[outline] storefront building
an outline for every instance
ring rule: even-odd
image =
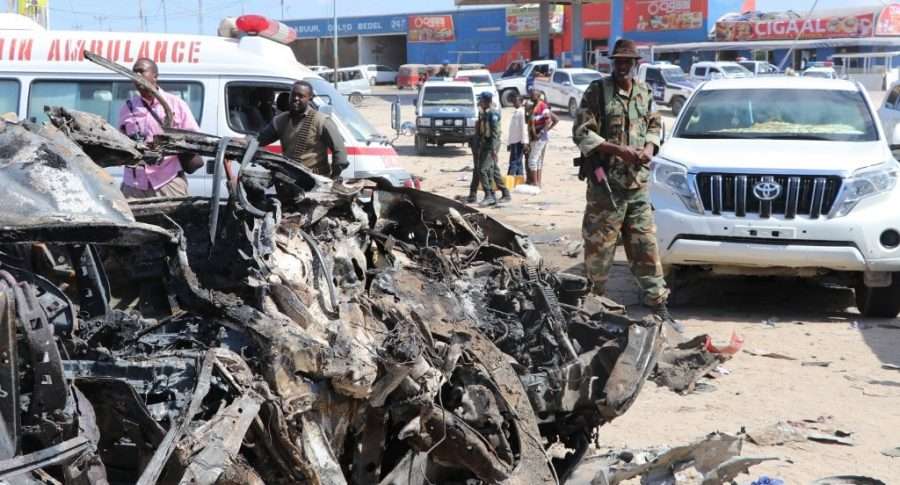
[[[796,69],[808,62],[828,60],[833,55],[897,50],[900,40],[900,4],[817,12],[808,18],[795,13],[741,12],[744,0],[585,0],[581,9],[584,64],[593,65],[614,39],[624,36],[634,40],[656,59],[669,60],[686,68],[698,60],[732,60],[740,57],[764,60]],[[338,18],[338,61],[340,66],[363,64],[381,64],[395,67],[405,63],[437,64],[446,61],[453,63],[482,63],[493,71],[502,71],[510,61],[521,58],[538,59],[538,7],[512,5],[507,7],[469,8],[438,12],[346,18]],[[333,62],[333,27],[332,18],[303,20],[285,20],[286,24],[297,30],[298,38],[292,46],[298,59],[305,64],[332,66]],[[550,53],[564,65],[576,65],[580,62],[572,54],[573,13],[571,5],[552,5],[549,18]]]
[[[338,18],[338,37],[339,65],[380,64],[395,66],[406,63],[434,64],[449,61],[455,63],[483,63],[493,70],[501,70],[512,60],[520,58],[538,58],[538,7],[512,5],[504,7],[458,9],[451,11],[378,16]],[[626,36],[645,44],[707,41],[717,18],[729,12],[738,12],[742,0],[602,0],[597,2],[586,1],[582,8],[582,32],[586,64],[591,64],[598,53],[606,50],[611,38]],[[298,38],[293,47],[298,59],[305,64],[331,66],[333,62],[333,24],[330,18],[283,21],[297,30]],[[572,8],[568,5],[553,5],[550,11],[550,50],[555,58],[564,64],[578,64],[572,56]]]

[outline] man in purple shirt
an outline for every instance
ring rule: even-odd
[[[188,183],[185,174],[192,173],[203,165],[203,159],[196,155],[167,156],[159,164],[128,166],[124,167],[124,175],[121,190],[127,198],[169,197],[188,196]],[[126,101],[119,114],[119,129],[130,137],[151,141],[155,135],[163,133],[164,108],[152,93],[137,85],[139,94]],[[179,97],[162,91],[158,85],[158,68],[155,62],[146,58],[140,58],[135,63],[132,70],[153,85],[172,110],[172,127],[186,130],[199,131],[199,127],[192,114],[188,105]]]

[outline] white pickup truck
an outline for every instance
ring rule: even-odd
[[[546,100],[551,106],[565,108],[573,118],[577,109],[581,102],[582,95],[592,81],[603,78],[604,74],[591,69],[581,68],[564,68],[554,70],[549,79],[541,78],[536,78],[534,82],[535,89],[545,92]]]
[[[699,82],[688,77],[679,66],[669,63],[651,63],[639,65],[637,77],[639,81],[647,83],[652,91],[654,100],[658,105],[669,106],[675,116],[679,114],[686,101],[694,91]]]
[[[536,77],[548,77],[553,70],[557,69],[557,63],[553,60],[540,60],[524,63],[521,61],[514,61],[499,79],[495,80],[496,87],[500,94],[501,106],[511,106],[513,98],[518,95],[523,96],[527,93],[528,86],[531,85]]]

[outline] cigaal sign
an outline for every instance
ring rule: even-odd
[[[858,15],[802,19],[779,19],[756,21],[722,21],[716,23],[715,37],[717,41],[779,40],[827,38],[845,38],[868,37],[873,35],[875,22],[874,14],[867,13]]]

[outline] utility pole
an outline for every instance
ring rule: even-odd
[[[198,35],[202,35],[203,25],[203,9],[202,0],[198,0]]]
[[[166,4],[166,0],[161,0],[164,24],[164,32],[168,33],[167,13]]]
[[[333,81],[335,89],[339,88],[338,87],[338,30],[337,17],[336,4],[337,0],[333,0],[333,77]]]
[[[280,1],[281,13],[281,20],[283,21],[285,17],[284,2],[284,0],[282,0]]]
[[[142,0],[138,0],[139,8],[140,28],[143,33],[145,30],[145,26],[143,8],[143,2]]]

